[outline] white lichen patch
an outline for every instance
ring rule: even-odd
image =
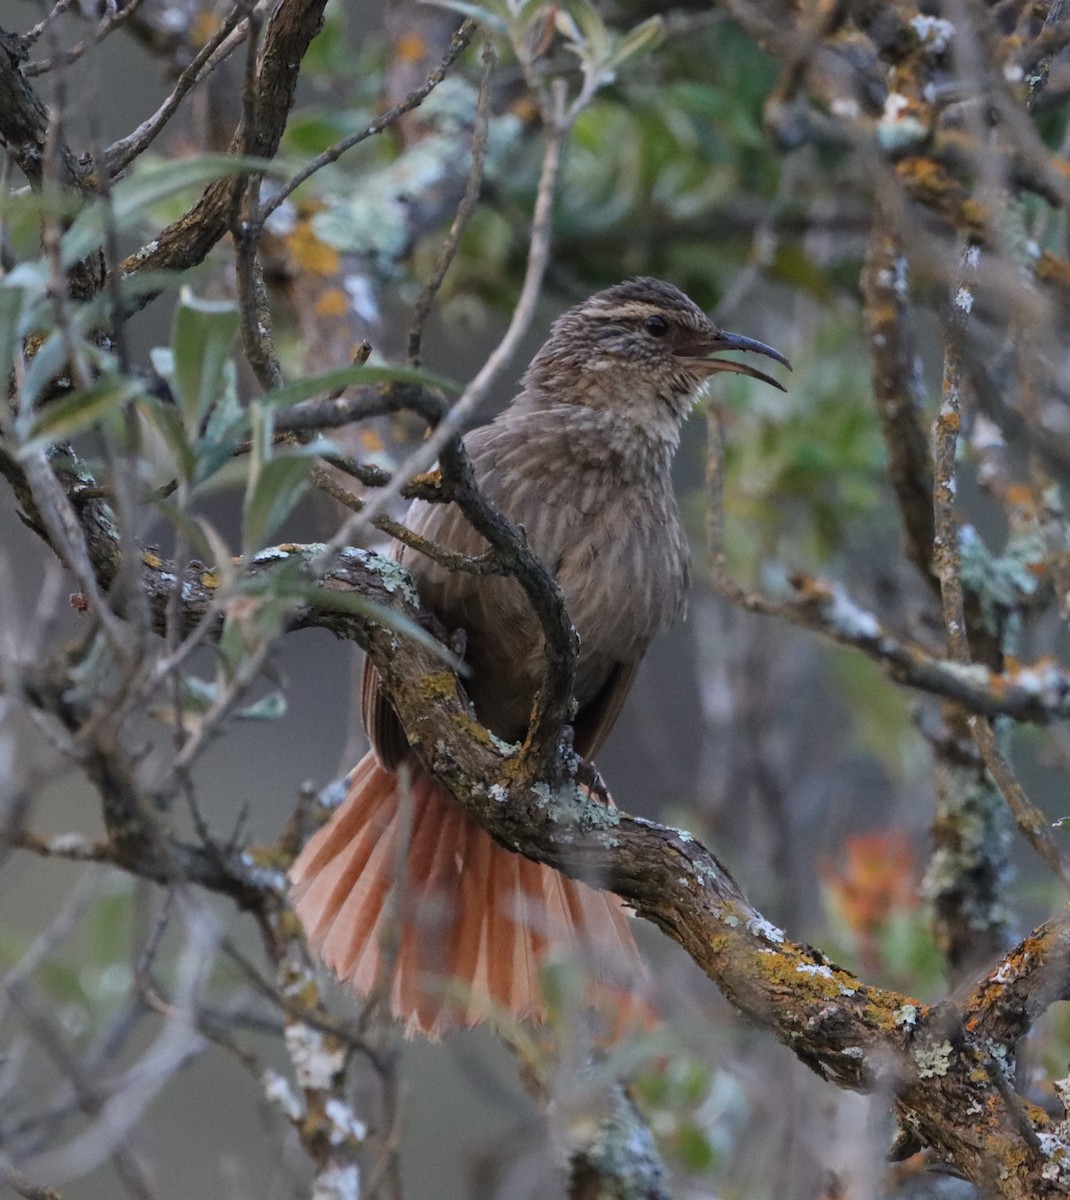
[[[847,120],[855,120],[861,116],[861,109],[857,100],[852,97],[839,96],[833,99],[830,105],[830,111],[836,117]]]
[[[950,1042],[946,1040],[927,1048],[916,1048],[914,1056],[918,1066],[918,1078],[923,1079],[946,1075],[948,1071],[953,1048]]]
[[[875,640],[880,636],[881,630],[879,622],[874,615],[856,604],[838,587],[833,587],[831,595],[831,603],[828,613],[829,620],[842,635],[853,640]]]
[[[954,25],[946,19],[925,15],[917,15],[910,22],[923,45],[934,55],[941,55],[946,51],[954,34]]]
[[[273,561],[284,561],[290,557],[289,553],[278,547],[270,547],[261,550],[254,554],[252,559],[253,563],[260,564]]]
[[[286,1026],[284,1037],[287,1050],[294,1067],[298,1085],[304,1090],[326,1090],[333,1086],[334,1081],[344,1067],[346,1055],[344,1047],[338,1045],[324,1033],[302,1022],[294,1022]]]
[[[362,274],[353,273],[344,276],[343,285],[349,298],[352,311],[366,324],[375,325],[380,322],[381,316],[374,288],[369,278]]]
[[[518,753],[520,749],[520,743],[514,742],[509,742],[499,737],[489,730],[486,731],[493,746],[505,757],[510,757]]]
[[[993,981],[1001,984],[1005,984],[1017,976],[1017,971],[1013,965],[1009,962],[1002,963],[993,976]]]
[[[894,1015],[894,1025],[909,1029],[915,1027],[919,1013],[918,1007],[913,1004],[904,1004]]]
[[[295,1122],[300,1121],[304,1115],[304,1108],[287,1078],[273,1069],[267,1067],[261,1075],[261,1083],[265,1097],[280,1109],[287,1118]]]
[[[49,852],[61,855],[71,855],[88,854],[92,847],[90,840],[80,833],[70,832],[53,836],[46,844]]]
[[[311,1200],[360,1200],[360,1177],[358,1168],[354,1163],[344,1165],[329,1165],[319,1172],[314,1179]]]
[[[890,92],[885,102],[883,113],[885,119],[894,121],[899,119],[905,110],[909,109],[910,101],[905,95],[895,92]]]
[[[795,969],[797,973],[829,979],[833,979],[833,973],[830,967],[824,964],[816,964],[802,963],[796,965]]]
[[[366,1125],[358,1119],[350,1106],[340,1099],[333,1097],[324,1104],[324,1114],[332,1127],[328,1135],[331,1145],[340,1145],[347,1141],[362,1142],[367,1134]]]
[[[488,796],[498,804],[505,803],[508,799],[508,792],[506,788],[499,784],[492,784],[488,789]]]
[[[239,858],[246,871],[247,881],[255,887],[259,889],[272,892],[278,895],[285,895],[288,890],[288,882],[284,872],[276,868],[270,868],[258,865],[249,853],[243,852]]]
[[[910,112],[910,100],[903,94],[892,91],[887,98],[881,119],[877,123],[876,133],[878,142],[883,149],[890,152],[903,150],[928,138],[928,131],[924,123]]]
[[[779,944],[785,941],[785,933],[763,917],[752,917],[746,924],[747,931],[753,935],[762,937],[769,941]]]
[[[972,310],[974,299],[972,290],[964,286],[960,286],[957,290],[955,295],[954,302],[955,306],[965,314],[969,314]]]
[[[1058,1134],[1047,1132],[1038,1132],[1037,1137],[1042,1151],[1048,1160],[1041,1170],[1042,1177],[1048,1180],[1063,1182],[1070,1181],[1070,1146],[1068,1146],[1065,1132]]]

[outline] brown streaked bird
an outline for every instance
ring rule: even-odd
[[[716,372],[738,372],[781,388],[773,378],[738,361],[710,356],[723,351],[753,351],[789,366],[782,354],[759,342],[720,330],[679,288],[643,277],[604,290],[560,316],[523,378],[522,392],[496,420],[464,439],[481,489],[513,522],[524,526],[529,544],[555,576],[580,639],[575,675],[574,749],[590,761],[606,740],[650,640],[683,615],[689,582],[689,555],[669,475],[682,424],[705,381]],[[421,766],[370,662],[363,678],[363,716],[372,749],[351,773],[344,805],[310,841],[292,869],[293,899],[313,947],[336,975],[365,997],[378,980],[391,891],[399,881],[402,896],[395,908],[400,936],[390,982],[391,1011],[409,1032],[434,1037],[501,1013],[538,1020],[546,1014],[539,967],[555,953],[580,950],[595,974],[627,989],[641,969],[620,899],[501,848]],[[447,629],[466,631],[467,691],[480,722],[507,743],[522,740],[543,674],[544,652],[541,628],[520,585],[512,578],[449,571],[417,552],[394,545],[396,558],[410,571],[423,601]],[[416,501],[405,523],[426,538],[468,556],[487,548],[456,507]],[[398,839],[409,837],[403,870],[396,863]]]

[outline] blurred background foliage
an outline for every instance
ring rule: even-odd
[[[556,10],[581,22],[596,14],[616,39],[656,16],[658,37],[620,66],[579,114],[567,144],[554,212],[551,264],[528,352],[563,306],[624,277],[646,273],[674,281],[727,327],[774,344],[794,361],[787,398],[735,377],[714,387],[727,429],[727,551],[735,578],[782,596],[795,570],[832,576],[894,627],[935,638],[929,593],[906,561],[872,389],[859,286],[875,192],[865,158],[842,145],[777,140],[766,109],[784,67],[718,6],[564,3]],[[671,819],[710,841],[770,917],[874,982],[933,1000],[948,984],[923,884],[933,803],[932,765],[924,729],[935,705],[894,686],[866,657],[730,607],[705,587],[706,451],[702,420],[691,422],[677,475],[698,575],[690,623],[658,647],[601,767],[622,807]],[[377,362],[401,362],[410,308],[436,259],[464,183],[481,73],[482,33],[423,104],[312,177],[269,218],[264,259],[280,352],[291,378],[344,365],[365,336]],[[674,947],[643,935],[673,1030],[637,1067],[634,1092],[674,1173],[674,1196],[732,1198],[966,1194],[958,1182],[884,1173],[885,1126],[855,1097],[830,1096],[787,1053],[741,1026]],[[539,110],[497,21],[504,9],[456,7],[480,15],[496,51],[484,186],[436,304],[423,355],[425,366],[461,382],[473,374],[518,300],[539,173]],[[547,1195],[545,1165],[512,1177],[494,1155],[548,1159],[547,1142],[507,1056],[479,1036],[405,1052],[414,1087],[404,1169],[409,1197]],[[268,711],[278,722],[233,729],[197,768],[202,810],[221,831],[252,801],[244,836],[273,842],[305,778],[318,789],[352,761],[351,678],[327,637],[271,651],[263,691],[291,697]],[[310,46],[278,159],[288,173],[376,118],[440,59],[457,12],[398,3],[381,8],[330,1],[323,30]],[[146,886],[107,872],[68,914],[77,934],[33,966],[33,985],[53,1001],[72,1054],[105,1052],[117,1002],[136,986],[127,951],[145,937]],[[217,29],[225,9],[143,0],[142,15],[78,64],[89,101],[65,113],[70,136],[105,125],[123,130],[144,116],[131,91],[108,86],[119,71],[172,79],[183,58],[157,55],[146,30],[172,22],[191,52]],[[312,453],[295,452],[257,499],[245,467],[229,491],[149,523],[153,538],[172,539],[166,521],[207,514],[236,553],[244,516],[246,548],[328,534],[340,520],[330,500],[305,494]],[[183,313],[212,313],[233,325],[233,251],[223,244],[206,264],[160,284],[164,296],[128,324],[136,371],[167,361],[151,351],[171,339],[174,367],[202,368],[206,335],[183,344]],[[285,1172],[267,1181],[250,1148],[215,1131],[183,1185],[159,1176],[153,1196],[298,1194],[305,1178],[288,1142]],[[201,108],[173,127],[132,173],[221,148],[213,128],[241,97],[241,73],[226,66]],[[72,872],[52,863],[46,891],[21,904],[18,889],[34,883],[23,867],[6,887],[0,961],[17,973]],[[1052,818],[1065,815],[1066,734],[1028,732],[1018,739],[1023,774]],[[927,425],[940,400],[939,327],[923,266],[911,299]],[[1056,886],[1017,848],[1018,881],[1007,889],[1007,930],[1019,932],[1057,903]],[[173,186],[138,198],[121,236],[131,247],[186,209],[197,188]],[[416,434],[398,417],[363,427],[338,443],[367,461],[391,465]],[[11,199],[3,207],[5,274],[36,260],[38,209]],[[1029,1052],[1041,1092],[1070,1057],[1070,1019],[1054,1008]],[[256,390],[237,354],[216,381],[230,398],[213,469],[249,428],[235,406]],[[41,801],[43,826],[82,829],[92,808],[59,777]],[[575,62],[552,33],[553,12],[526,5],[546,68],[579,87]],[[161,1108],[149,1113],[159,1163],[184,1161],[204,1125],[178,1116],[170,1148]],[[1065,214],[1032,197],[1022,218],[1042,249],[1065,252]],[[970,481],[962,503],[996,556],[1008,531],[1000,510]],[[41,553],[7,510],[8,562],[38,583]],[[1036,119],[1048,147],[1066,145],[1067,106],[1054,103]],[[2,0],[0,26],[22,28],[42,13],[20,0]],[[69,1190],[77,1198],[112,1194],[114,1163]],[[243,982],[233,965],[219,967],[208,984],[222,1006]],[[85,434],[98,415],[83,398],[71,425],[51,427],[50,436]],[[86,35],[86,17],[73,10],[54,25],[60,43]],[[155,470],[180,458],[158,419]],[[7,636],[29,628],[22,579]],[[442,1122],[452,1119],[458,1162],[443,1166]],[[30,1073],[43,1094],[63,1077],[62,1064]],[[183,947],[174,945],[154,967],[173,982]],[[14,1030],[11,1054],[35,1053],[32,1033]],[[500,405],[515,391],[519,358],[493,400]],[[125,376],[116,358],[94,351],[104,376]],[[284,1058],[265,1035],[257,1051],[280,1067]],[[1031,634],[1065,650],[1065,629]],[[971,472],[984,457],[967,443],[961,453]],[[44,753],[31,738],[20,769]],[[170,325],[178,287],[192,288]],[[115,418],[124,396],[102,398]],[[185,422],[193,439],[204,410]],[[203,429],[195,455],[210,453]]]

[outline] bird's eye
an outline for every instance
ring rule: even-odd
[[[652,335],[659,338],[665,336],[669,330],[669,322],[662,316],[656,314],[647,317],[644,321],[644,328]]]

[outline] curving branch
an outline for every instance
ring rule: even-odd
[[[406,576],[396,564],[371,552],[351,548],[339,554],[315,594],[292,605],[286,627],[320,626],[359,642],[375,663],[422,762],[497,840],[532,859],[612,889],[678,943],[746,1017],[768,1029],[819,1075],[844,1088],[890,1091],[903,1126],[981,1185],[1018,1200],[1036,1196],[1043,1179],[1050,1195],[1070,1195],[1070,1173],[1060,1174],[1070,1151],[1062,1125],[1028,1108],[1029,1137],[1022,1132],[1023,1103],[1013,1089],[1010,1067],[1014,1046],[1046,1007],[1069,992],[1070,917],[1064,914],[1040,927],[969,991],[940,1005],[925,1006],[893,990],[870,986],[811,947],[794,942],[757,912],[717,856],[682,830],[604,808],[575,783],[576,762],[565,749],[557,749],[561,786],[554,788],[527,771],[518,747],[503,747],[476,723],[456,678],[429,641],[397,635],[428,621]],[[262,552],[247,564],[247,580],[262,582],[280,569],[309,568],[323,547],[283,545]],[[217,578],[204,570],[187,572],[183,609],[190,624],[226,609]],[[168,564],[147,554],[143,579],[159,621],[174,587]]]

